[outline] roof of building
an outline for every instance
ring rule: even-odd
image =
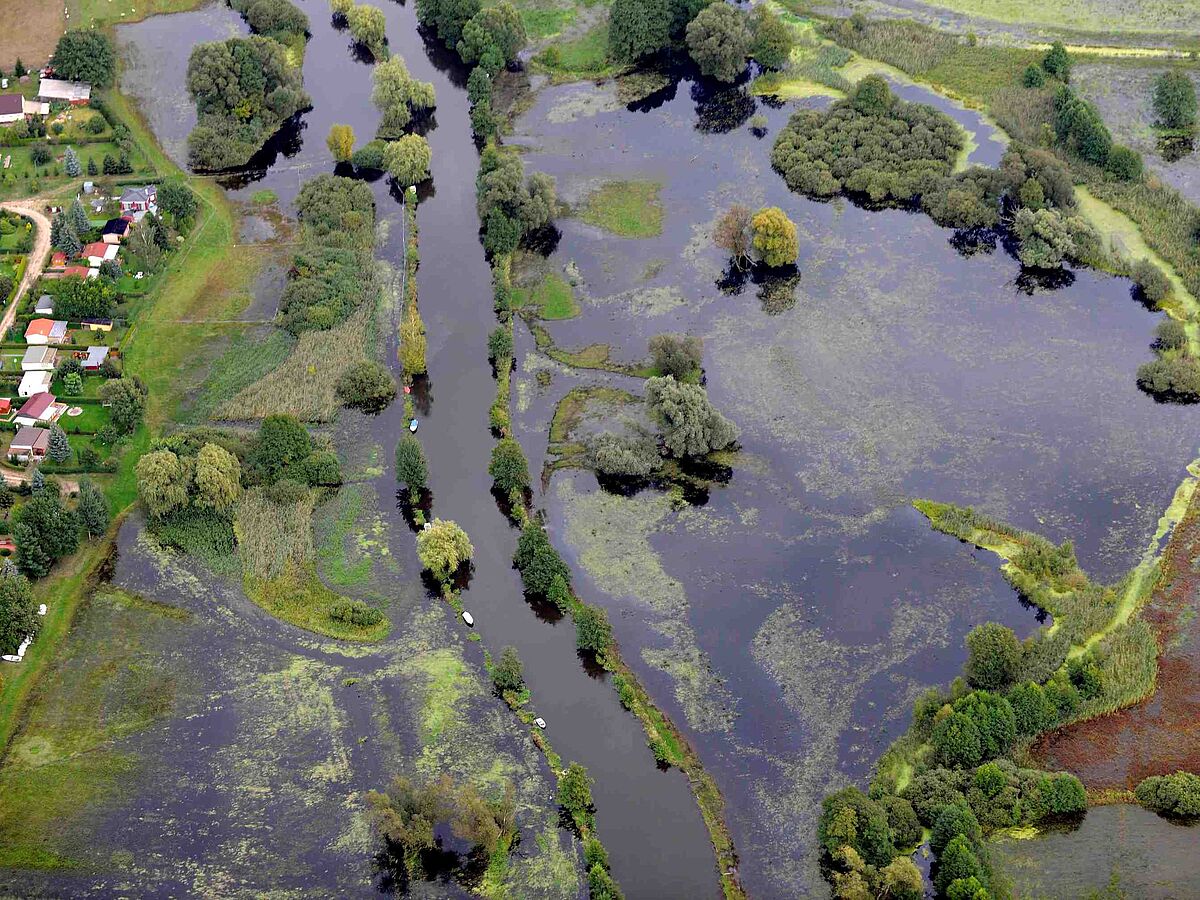
[[[105,346],[92,346],[87,348],[87,356],[85,362],[85,366],[99,366],[106,360],[109,354],[109,347]]]
[[[149,202],[152,197],[156,197],[156,187],[153,185],[147,185],[143,187],[128,187],[123,190],[120,199],[121,203],[134,202]]]
[[[43,310],[48,311],[53,311],[54,299],[50,294],[43,294],[38,299],[36,303],[36,310],[41,311]]]
[[[58,348],[51,347],[44,345],[34,345],[28,347],[24,354],[22,361],[23,364],[52,363],[57,359]]]
[[[20,94],[0,94],[0,115],[22,114],[24,110],[23,98]]]
[[[116,246],[102,241],[97,241],[85,245],[82,250],[81,256],[86,258],[97,257],[104,259],[111,259],[116,255],[117,251]]]
[[[85,317],[80,320],[82,324],[89,325],[112,326],[112,319],[100,317]]]
[[[42,392],[29,397],[17,412],[17,416],[38,419],[42,418],[55,402],[55,396],[47,392]]]
[[[64,266],[67,261],[67,257],[65,253],[60,251],[57,251],[52,254],[51,261],[51,266],[54,267]]]
[[[124,235],[128,232],[130,225],[130,221],[129,217],[119,217],[110,219],[106,222],[102,229],[102,234],[111,234]]]
[[[90,84],[53,79],[42,79],[39,85],[38,96],[50,99],[55,99],[71,101],[86,100],[90,98]]]
[[[10,449],[15,448],[27,448],[31,449],[39,447],[45,448],[48,444],[50,433],[48,429],[34,426],[20,426],[17,431],[10,445]]]
[[[65,268],[63,273],[64,277],[79,277],[83,278],[94,277],[92,270],[85,266],[74,265]]]
[[[53,332],[54,320],[43,318],[35,318],[30,321],[25,332],[26,335],[43,335],[48,336]]]
[[[53,372],[46,370],[31,370],[23,373],[20,387],[26,389],[36,386],[40,386],[40,391],[34,391],[29,393],[37,393],[48,389],[53,378]]]

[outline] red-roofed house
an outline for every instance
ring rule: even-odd
[[[25,339],[28,344],[55,344],[60,343],[66,338],[67,330],[67,322],[60,320],[54,320],[43,318],[35,318],[30,321],[25,332]]]
[[[97,278],[99,274],[98,269],[88,268],[90,267],[76,265],[67,267],[62,273],[63,277]]]
[[[57,403],[54,395],[49,393],[38,393],[29,398],[16,413],[15,422],[19,425],[32,427],[41,423],[51,423],[57,420],[66,409],[66,405]]]
[[[100,241],[87,244],[81,252],[81,257],[87,259],[90,267],[99,268],[103,262],[116,258],[119,249],[117,245]]]
[[[52,254],[49,267],[52,269],[61,269],[65,267],[67,263],[67,255],[63,252],[57,251]]]

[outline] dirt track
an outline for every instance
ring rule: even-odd
[[[20,286],[13,300],[0,320],[0,338],[7,334],[8,329],[12,326],[21,299],[41,275],[50,251],[51,221],[42,211],[46,205],[44,201],[36,198],[0,203],[0,208],[16,211],[34,220],[36,232],[33,248],[28,257],[28,263]]]

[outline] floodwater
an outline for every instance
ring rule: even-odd
[[[769,166],[770,145],[792,110],[687,79],[627,106],[612,85],[546,87],[518,124],[513,141],[526,149],[526,166],[557,176],[560,196],[575,205],[606,180],[646,180],[660,184],[664,233],[647,239],[619,239],[577,219],[560,220],[561,237],[548,260],[530,268],[577,272],[582,316],[545,325],[561,349],[607,342],[614,361],[638,362],[655,332],[689,332],[703,336],[706,385],[715,405],[740,426],[742,447],[727,483],[714,483],[703,505],[676,510],[662,493],[646,490],[629,499],[601,492],[590,473],[554,473],[544,496],[554,540],[585,576],[588,598],[607,605],[626,656],[676,719],[688,723],[699,752],[725,792],[745,883],[753,895],[778,896],[820,890],[812,828],[820,796],[844,779],[864,780],[878,755],[906,726],[911,702],[926,685],[946,683],[962,669],[965,633],[978,622],[997,619],[1028,635],[1038,623],[1002,580],[994,557],[934,533],[908,502],[917,496],[968,504],[1057,540],[1074,539],[1083,567],[1100,579],[1115,580],[1135,562],[1196,450],[1196,409],[1158,404],[1136,390],[1134,371],[1148,356],[1157,318],[1131,299],[1129,282],[1086,270],[1068,272],[1054,284],[1030,279],[1000,240],[969,244],[917,213],[865,210],[843,200],[820,204],[791,193]],[[751,282],[738,285],[707,237],[714,217],[733,203],[781,206],[800,229],[800,280],[789,302]],[[571,387],[602,383],[641,393],[637,378],[566,368],[536,353],[525,336],[518,427],[532,461],[545,458],[544,437],[557,400]],[[593,432],[620,417],[601,403],[587,424]],[[760,140],[746,125],[755,112],[768,117],[768,135]]]
[[[421,247],[420,304],[428,335],[429,380],[419,408],[420,437],[429,461],[434,514],[455,520],[467,530],[476,549],[472,576],[462,602],[474,615],[483,645],[496,657],[507,644],[519,649],[537,713],[548,721],[547,737],[564,759],[582,762],[593,776],[598,831],[610,853],[613,873],[628,897],[715,896],[718,892],[713,854],[703,822],[682,774],[658,770],[639,722],[621,708],[606,679],[589,673],[575,651],[573,627],[540,620],[523,599],[519,578],[510,565],[517,535],[492,498],[487,467],[493,442],[486,423],[495,388],[486,354],[486,336],[493,327],[490,275],[478,238],[473,185],[479,157],[470,133],[465,87],[466,73],[453,53],[421,39],[411,6],[385,5],[391,51],[402,55],[414,77],[433,82],[439,106],[423,127],[433,151],[433,181],[421,187],[418,214]],[[305,179],[333,168],[323,139],[334,122],[352,124],[361,143],[372,137],[379,115],[369,103],[371,64],[353,51],[348,35],[334,28],[325,3],[299,3],[311,19],[312,36],[305,55],[305,84],[314,106],[281,134],[239,174],[226,180],[235,198],[248,199],[254,192],[269,188],[287,205]],[[366,445],[376,448],[382,471],[372,482],[381,498],[395,489],[390,457],[403,428],[401,403],[374,419],[351,416],[338,428],[340,445],[352,453]],[[167,40],[165,28],[177,43],[191,40],[192,15],[209,22],[211,8],[200,13],[157,18],[124,29],[123,42],[138,46]],[[381,218],[390,222],[381,256],[400,270],[403,245],[400,201],[382,178],[373,183]],[[380,511],[393,550],[407,570],[417,570],[413,538],[395,507]],[[168,109],[179,104],[183,83],[176,72],[138,82],[160,86],[138,96],[141,106]],[[151,112],[169,142],[186,137],[188,122]],[[153,57],[153,67],[186,66],[186,53],[173,60]],[[452,609],[432,598],[427,601],[451,624],[456,620]],[[394,338],[385,351],[395,365]],[[467,656],[478,664],[483,654],[476,649]]]

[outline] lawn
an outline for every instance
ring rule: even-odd
[[[71,23],[77,27],[101,26],[139,21],[152,15],[186,11],[201,5],[200,0],[68,0]]]
[[[112,131],[107,122],[98,111],[85,107],[70,107],[50,117],[47,121],[47,127],[52,135],[59,140],[93,141],[101,138],[106,139],[111,137]],[[85,127],[89,121],[98,118],[105,124],[104,130],[97,133],[89,132]],[[56,124],[64,125],[64,130],[60,133],[53,130]]]
[[[82,411],[80,415],[74,417],[64,414],[59,420],[57,424],[69,435],[79,432],[92,434],[99,431],[109,424],[109,414],[107,409],[99,403],[85,403],[79,407]]]
[[[661,234],[663,223],[663,209],[660,197],[662,184],[650,181],[612,181],[606,183],[590,194],[584,202],[580,215],[581,220],[621,237],[636,238],[646,238]]]
[[[569,40],[555,42],[536,56],[535,61],[561,79],[568,80],[611,75],[625,67],[615,66],[608,60],[608,22],[606,18],[580,36]]]
[[[580,307],[574,296],[574,291],[570,284],[557,273],[546,273],[538,284],[531,289],[519,288],[516,292],[519,305],[536,313],[538,317],[549,320],[573,318],[580,313]]]
[[[67,183],[89,177],[86,173],[88,162],[93,160],[97,170],[102,172],[105,155],[118,159],[122,150],[112,142],[91,143],[74,146],[85,174],[73,179],[66,175],[61,158],[67,146],[62,144],[48,145],[56,158],[46,166],[34,167],[30,158],[31,146],[0,147],[0,156],[11,157],[11,164],[0,180],[0,195],[11,196],[57,190]],[[142,174],[149,176],[156,172],[141,153],[135,148],[128,156],[134,171],[131,176]]]

